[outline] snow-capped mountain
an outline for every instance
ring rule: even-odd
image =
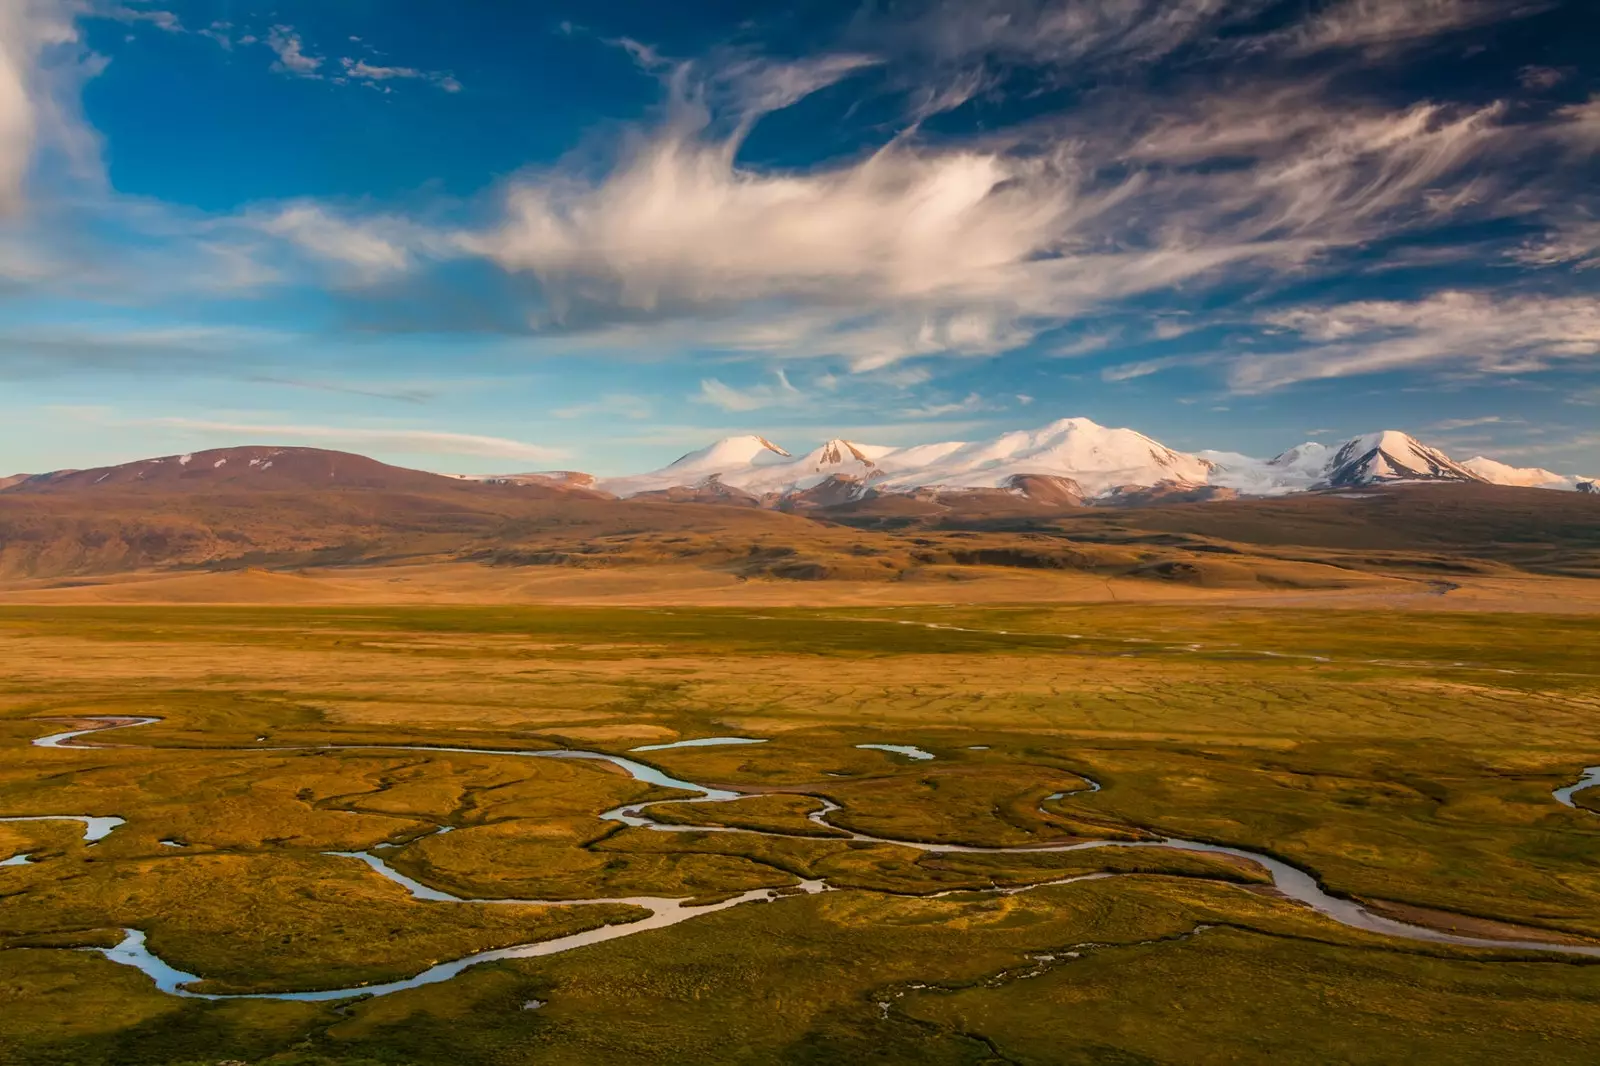
[[[836,439],[797,459],[762,437],[730,438],[682,458],[667,467],[649,474],[600,480],[596,487],[620,496],[702,485],[708,480],[758,496],[783,496],[809,491],[830,480],[852,483],[859,492],[904,493],[928,489],[1022,491],[1016,480],[1033,476],[1071,480],[1087,495],[1100,495],[1119,488],[1152,486],[1167,482],[1204,486],[1214,465],[1199,457],[1178,452],[1130,429],[1108,429],[1083,418],[1057,421],[1038,430],[1013,432],[988,441],[943,443],[892,448]]]
[[[1385,481],[1412,481],[1425,480],[1476,481],[1481,479],[1439,451],[1424,445],[1404,433],[1390,430],[1358,437],[1346,443],[1334,454],[1324,476],[1329,487],[1350,487]]]
[[[1398,430],[1376,432],[1332,445],[1308,442],[1265,460],[1225,451],[1180,452],[1131,429],[1106,428],[1084,418],[1068,418],[1031,431],[1017,431],[979,442],[954,441],[895,448],[835,438],[799,457],[764,437],[754,435],[726,438],[650,473],[594,480],[594,489],[620,497],[655,495],[673,500],[826,507],[875,495],[1005,494],[1045,506],[1067,506],[1086,501],[1126,504],[1238,495],[1264,496],[1405,482],[1489,483],[1595,492],[1588,480],[1535,469],[1521,470],[1481,457],[1462,463]]]
[[[1586,484],[1594,484],[1599,478],[1563,475],[1541,468],[1518,468],[1481,456],[1464,461],[1461,465],[1486,481],[1498,485],[1544,488],[1562,490],[1592,492],[1596,490],[1581,488]]]

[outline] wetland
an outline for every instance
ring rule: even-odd
[[[820,1062],[866,1054],[956,1062],[1192,1062],[1195,1033],[1247,1053],[1230,1061],[1460,1061],[1462,1025],[1521,1062],[1590,1062],[1599,1047],[1600,820],[1593,811],[1599,626],[1571,617],[1440,615],[1425,632],[1393,615],[1277,609],[1192,614],[1162,607],[817,610],[501,608],[13,608],[0,613],[6,683],[0,701],[0,998],[22,1023],[0,1035],[0,1059],[19,1062],[638,1062]],[[1138,1025],[1119,1003],[1166,1003]]]

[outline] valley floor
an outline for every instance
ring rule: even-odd
[[[1122,583],[1051,574],[1057,603],[1011,591],[1010,602],[945,601],[829,587],[827,606],[788,607],[785,583],[748,581],[719,590],[666,578],[629,607],[558,604],[619,574],[554,574],[545,606],[447,603],[478,588],[467,570],[393,568],[308,577],[240,571],[23,592],[0,609],[0,819],[72,814],[124,820],[92,841],[79,821],[0,821],[0,1061],[22,1063],[817,1063],[847,1061],[954,1063],[1587,1063],[1600,1059],[1600,961],[1547,951],[1421,943],[1350,929],[1279,896],[1255,863],[1174,850],[956,851],[1168,836],[1248,848],[1312,872],[1328,891],[1404,920],[1479,937],[1600,946],[1600,789],[1555,797],[1600,761],[1600,619],[1561,581],[1324,594],[1318,605],[1209,589],[1126,603]],[[281,993],[398,981],[451,958],[635,921],[634,896],[721,901],[743,893],[771,897],[547,957],[485,963],[437,985],[336,1002],[178,998],[100,953],[133,931],[204,993]],[[602,761],[519,756],[562,747],[610,753],[752,799],[652,806],[682,833],[625,824],[606,811],[696,794],[635,778]],[[38,747],[32,741],[109,716],[160,720],[87,738],[101,747]],[[765,743],[632,750],[713,736]],[[302,580],[348,602],[305,605]],[[372,854],[429,900],[346,852]],[[410,597],[438,602],[377,603],[382,582]],[[448,902],[450,898],[543,900],[542,906]]]
[[[1470,611],[1600,614],[1600,580],[1524,574],[1452,575],[1449,580],[1382,574],[1348,574],[1346,588],[1268,589],[1252,585],[1208,587],[1069,571],[1045,571],[998,567],[946,567],[910,580],[888,581],[749,579],[724,570],[670,565],[584,569],[553,567],[492,567],[474,563],[439,562],[390,565],[331,567],[292,571],[257,569],[180,572],[166,570],[64,579],[23,579],[0,582],[0,605],[375,605],[496,605],[543,604],[569,606],[825,607],[965,604],[1180,604],[1373,610]]]

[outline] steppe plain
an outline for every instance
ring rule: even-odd
[[[1410,493],[1048,519],[1025,530],[918,525],[863,529],[719,508],[548,503],[444,488],[407,509],[354,494],[333,503],[384,524],[313,524],[303,493],[238,503],[130,498],[106,520],[78,498],[10,501],[0,572],[0,1063],[57,1064],[990,1063],[1588,1063],[1600,1060],[1600,953],[1600,792],[1555,796],[1600,760],[1600,531],[1590,501]],[[1260,862],[1196,848],[1060,846],[1168,838],[1243,849],[1310,873],[1328,894],[1423,928],[1522,946],[1465,946],[1383,934],[1336,921],[1281,894]],[[385,989],[455,959],[577,937],[569,951],[476,964],[445,981]],[[127,960],[130,932],[184,978],[161,985]],[[78,821],[16,821],[51,814],[124,819],[98,840]],[[603,760],[536,756],[564,750],[635,760],[657,783]],[[658,929],[641,922],[663,898],[683,921]],[[444,528],[487,500],[508,516]],[[681,740],[730,737],[760,744],[665,748]],[[99,731],[51,748],[33,742],[79,728]],[[648,825],[617,816],[648,802]]]
[[[842,838],[805,817],[830,801],[834,826],[886,839],[1009,847],[1154,833],[1242,846],[1312,870],[1327,889],[1410,921],[1481,935],[1600,944],[1600,815],[1553,801],[1600,753],[1600,620],[1584,612],[1424,611],[1426,598],[1305,606],[1166,593],[1166,602],[869,603],[842,587],[833,606],[782,607],[792,588],[773,581],[770,604],[613,606],[477,604],[12,604],[0,611],[0,814],[116,814],[127,822],[92,847],[72,822],[0,822],[0,853],[34,860],[0,870],[0,1056],[13,1063],[829,1062],[1590,1062],[1600,1053],[1600,965],[1583,956],[1419,944],[1349,929],[1276,896],[1252,863],[1174,850],[940,853]],[[425,901],[343,853],[383,846],[392,869],[456,897],[550,900],[672,895],[709,903],[761,888],[778,897],[543,958],[481,964],[448,981],[388,995],[323,1002],[182,999],[93,951],[139,928],[156,954],[219,993],[332,989],[409,977],[438,961],[640,917],[629,905],[521,906]],[[350,745],[611,752],[709,735],[762,738],[765,744],[634,753],[679,778],[759,795],[732,803],[654,807],[661,821],[770,831],[660,833],[600,819],[610,807],[679,796],[595,762]],[[160,722],[90,737],[100,747],[48,749],[28,742],[99,716],[148,716]],[[291,575],[213,575],[223,596],[280,587]],[[1101,870],[1129,875],[1003,892]],[[916,745],[933,760],[856,746],[868,743]],[[784,894],[802,879],[824,879],[834,892]]]

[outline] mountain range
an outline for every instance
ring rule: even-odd
[[[579,485],[616,497],[745,504],[794,509],[834,508],[892,496],[959,498],[970,504],[1007,496],[1053,506],[1081,504],[1116,505],[1282,495],[1408,482],[1459,482],[1596,492],[1596,478],[1568,477],[1538,468],[1517,468],[1480,456],[1460,462],[1400,431],[1379,431],[1333,445],[1306,442],[1267,460],[1221,451],[1180,452],[1132,429],[1104,427],[1084,418],[1067,418],[1035,430],[1011,432],[989,440],[944,442],[895,448],[834,438],[807,454],[796,456],[762,435],[730,437],[683,456],[659,470],[631,476],[596,478],[572,472],[487,476],[474,480]]]
[[[236,571],[249,566],[308,573],[415,564],[619,570],[684,567],[737,580],[949,581],[1008,568],[1060,570],[1220,587],[1345,588],[1363,576],[1525,572],[1600,577],[1600,497],[1536,488],[1563,480],[1482,460],[1456,461],[1402,434],[1374,434],[1335,446],[1305,445],[1269,460],[1173,450],[1139,434],[1071,420],[990,441],[889,448],[836,440],[798,458],[763,437],[732,438],[688,455],[652,474],[601,480],[573,471],[469,479],[401,468],[358,455],[310,448],[251,446],[170,455],[107,467],[21,477],[0,490],[0,585],[87,580],[140,572]]]

